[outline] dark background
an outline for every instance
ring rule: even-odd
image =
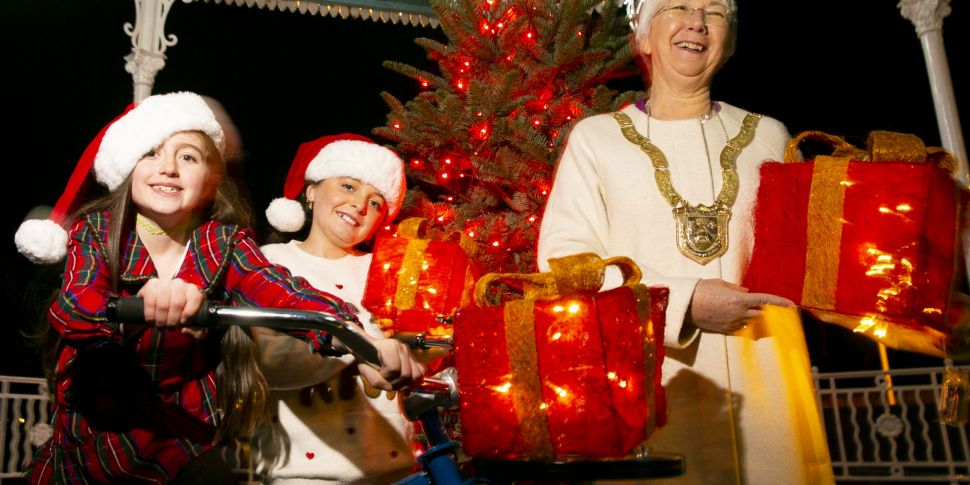
[[[242,135],[245,150],[241,173],[259,218],[270,200],[281,194],[284,176],[298,144],[325,134],[349,131],[365,134],[384,123],[388,109],[378,95],[384,89],[406,101],[417,93],[415,82],[381,67],[384,60],[402,61],[424,68],[434,68],[412,39],[421,36],[445,40],[441,30],[352,19],[330,18],[233,6],[175,1],[164,30],[180,40],[166,51],[166,67],[158,73],[153,93],[188,90],[214,97],[224,104]],[[16,252],[12,237],[21,220],[35,205],[55,203],[81,151],[99,129],[133,99],[132,77],[124,70],[124,57],[132,48],[122,26],[136,18],[131,0],[3,0],[0,4],[3,130],[6,190],[0,257],[4,319],[0,333],[0,374],[40,375],[38,361],[22,335],[36,321],[59,270],[34,267]],[[893,0],[817,0],[812,2],[779,0],[740,0],[738,51],[714,81],[715,98],[783,120],[793,134],[810,128],[844,136],[860,145],[870,130],[881,129],[914,133],[930,145],[940,144],[924,57],[912,23],[901,16]],[[805,327],[813,362],[823,371],[879,368],[875,343],[834,326],[808,322]],[[944,37],[960,113],[970,113],[967,75],[962,68],[970,18],[970,6],[957,0],[944,23]],[[941,365],[940,360],[891,350],[892,366]]]

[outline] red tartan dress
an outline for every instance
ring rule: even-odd
[[[119,324],[105,320],[106,299],[111,292],[106,247],[109,214],[94,212],[81,216],[72,226],[62,288],[47,317],[62,339],[55,367],[52,438],[37,451],[27,472],[31,483],[149,482],[164,483],[176,475],[183,466],[210,448],[221,417],[216,392],[215,369],[219,361],[219,332],[211,331],[206,339],[197,340],[177,330],[160,330],[148,325],[140,332],[127,331],[123,334]],[[209,221],[194,230],[177,277],[204,288],[210,300],[228,304],[316,310],[354,321],[353,310],[334,296],[314,290],[304,280],[265,260],[247,229]],[[158,276],[146,249],[133,230],[121,249],[119,295],[135,295],[147,280]],[[300,331],[293,335],[308,340],[315,351],[330,350],[328,334]],[[85,383],[72,388],[74,381]]]

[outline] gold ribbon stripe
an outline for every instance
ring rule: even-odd
[[[846,181],[849,158],[819,156],[815,158],[807,214],[807,235],[805,273],[801,302],[804,306],[826,310],[835,309],[844,207],[845,192],[846,186],[841,182]]]
[[[414,307],[419,280],[429,240],[421,239],[409,239],[405,250],[405,254],[402,263],[401,268],[398,272],[398,282],[397,289],[395,293],[394,305],[397,310],[408,310]]]
[[[654,331],[651,315],[651,300],[648,288],[641,284],[630,286],[636,300],[638,314],[641,324],[643,344],[643,352],[645,367],[644,392],[648,400],[648,413],[646,425],[646,431],[648,438],[656,428],[656,396],[654,392],[655,379],[657,370],[656,353],[657,340]]]
[[[520,432],[530,459],[550,459],[554,457],[545,410],[541,407],[542,399],[542,391],[538,365],[538,357],[535,337],[534,300],[519,300],[506,303],[504,309],[505,333],[511,372],[511,386],[515,411],[521,425]]]

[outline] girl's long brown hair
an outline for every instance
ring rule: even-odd
[[[215,370],[219,406],[223,412],[219,428],[219,440],[226,441],[249,436],[266,411],[268,384],[258,368],[258,350],[252,338],[238,326],[232,326],[222,335],[220,361]],[[106,195],[84,206],[77,212],[77,216],[90,211],[111,211],[106,244],[107,263],[111,277],[113,291],[117,293],[120,277],[121,242],[134,227],[135,211],[131,196],[132,178],[130,174],[120,186]],[[219,151],[210,138],[202,132],[195,132],[204,140],[203,155],[210,169],[217,170],[218,183],[211,205],[200,209],[209,220],[246,227],[252,227],[252,215],[249,205],[241,196],[233,180],[227,175],[225,163]],[[56,359],[56,349],[52,349],[46,353]],[[44,367],[52,367],[48,361]]]

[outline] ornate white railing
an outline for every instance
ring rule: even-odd
[[[48,408],[48,394],[46,382],[43,378],[0,376],[0,479],[18,477],[22,476],[24,462],[32,456],[34,447],[47,439],[50,435]]]
[[[967,435],[967,425],[951,426],[942,422],[939,413],[939,400],[944,371],[943,367],[903,369],[887,371],[861,371],[830,373],[814,373],[819,404],[825,424],[835,477],[838,482],[868,481],[873,482],[917,482],[970,483],[970,446]]]
[[[51,434],[50,419],[48,407],[49,399],[47,382],[42,378],[11,376],[0,375],[0,483],[5,479],[22,477],[26,461],[30,459],[37,447],[49,438]],[[237,471],[241,484],[255,485],[262,481],[249,467],[248,459],[239,447],[235,449],[235,457],[229,462],[241,464],[242,468]]]
[[[875,371],[861,371],[830,373],[814,373],[818,402],[825,425],[836,480],[840,482],[913,482],[970,483],[970,443],[966,426],[949,426],[940,421],[938,408],[944,369],[940,367]],[[35,447],[49,437],[48,393],[45,381],[40,378],[0,376],[0,479],[22,476],[24,460],[29,459]],[[255,483],[258,478],[246,470],[240,470],[241,483]]]

